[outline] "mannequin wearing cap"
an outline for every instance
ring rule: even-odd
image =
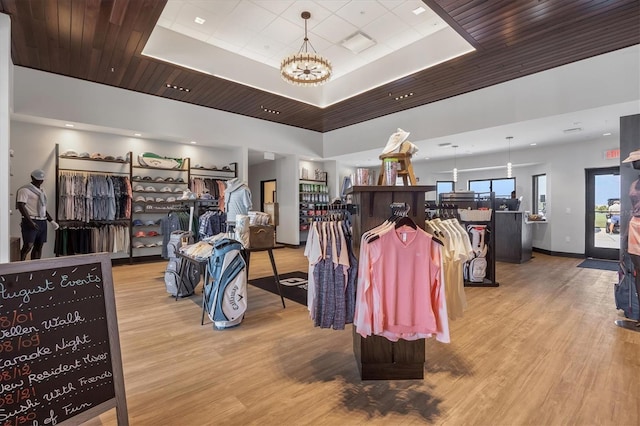
[[[23,186],[19,188],[16,194],[16,207],[20,212],[22,216],[21,227],[23,243],[21,251],[21,260],[25,260],[30,251],[32,260],[41,258],[42,248],[47,238],[47,221],[51,222],[55,231],[60,227],[52,218],[47,210],[47,200],[46,193],[41,187],[45,177],[44,171],[38,169],[31,172],[31,183]]]

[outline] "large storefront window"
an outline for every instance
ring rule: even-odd
[[[469,180],[468,186],[469,190],[478,193],[494,192],[496,198],[511,198],[511,194],[515,191],[516,185],[515,178],[499,178],[497,179],[473,180]]]

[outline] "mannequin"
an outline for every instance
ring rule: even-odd
[[[249,187],[237,177],[226,181],[225,200],[225,209],[227,217],[227,225],[234,228],[236,219],[237,214],[248,215],[249,211],[252,207],[251,194]]]
[[[47,221],[52,223],[55,231],[59,228],[58,224],[54,221],[47,210],[47,199],[45,191],[41,186],[45,179],[45,175],[44,171],[38,169],[31,172],[31,183],[23,186],[19,188],[16,194],[16,207],[20,212],[22,216],[21,226],[23,245],[20,254],[22,262],[25,260],[30,251],[32,260],[41,258],[42,248],[47,239]]]

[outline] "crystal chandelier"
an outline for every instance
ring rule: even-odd
[[[330,61],[317,53],[309,41],[307,34],[307,21],[311,15],[309,12],[305,11],[301,15],[305,23],[305,33],[304,40],[300,49],[297,54],[293,54],[286,57],[282,60],[280,67],[281,75],[284,80],[294,85],[305,86],[313,86],[322,85],[330,79],[332,72],[332,67]],[[311,47],[312,53],[308,52]]]

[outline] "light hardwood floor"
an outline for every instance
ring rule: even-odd
[[[278,296],[249,285],[249,308],[244,322],[237,328],[220,331],[200,324],[200,286],[193,297],[176,301],[165,293],[163,278],[164,263],[113,267],[129,418],[132,425],[282,425],[438,424],[455,425],[640,425],[640,334],[614,326],[614,320],[623,318],[615,308],[612,289],[618,273],[575,267],[581,260],[536,254],[534,259],[524,265],[497,264],[498,288],[466,288],[469,306],[464,318],[451,322],[451,345],[428,340],[424,380],[394,381],[360,381],[352,349],[351,327],[344,331],[314,329],[304,306],[289,301],[283,310]],[[306,269],[307,265],[300,248],[274,251],[280,273]],[[272,274],[266,253],[252,253],[250,278]],[[115,409],[87,423],[91,425],[115,425]]]

